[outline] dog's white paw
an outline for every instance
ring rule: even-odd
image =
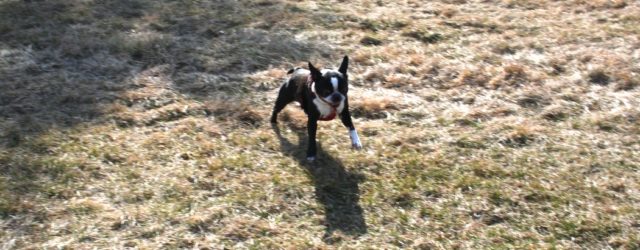
[[[349,133],[351,140],[352,148],[358,150],[362,149],[362,144],[360,141],[357,131],[354,129],[355,130],[350,130]]]
[[[316,157],[314,156],[310,156],[312,157],[308,157],[305,159],[309,162],[311,162],[315,161]]]

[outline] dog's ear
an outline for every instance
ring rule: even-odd
[[[320,71],[311,64],[311,62],[308,62],[308,66],[311,73],[312,78],[315,82],[316,81],[320,79],[321,79],[322,75]]]
[[[346,75],[348,66],[348,62],[349,60],[348,56],[344,56],[344,57],[338,71],[341,73]]]

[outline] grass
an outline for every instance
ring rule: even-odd
[[[0,1],[0,248],[237,248],[452,249],[537,248],[639,249],[640,120],[638,37],[640,33],[639,4],[633,1],[468,1],[460,0],[385,2],[381,1],[321,2],[264,0],[196,2],[152,1]],[[319,159],[312,164],[304,162],[306,116],[294,105],[284,110],[277,128],[267,122],[278,89],[290,67],[305,65],[307,61],[334,68],[344,54],[351,56],[349,101],[364,147],[361,151],[350,150],[347,131],[338,121],[319,124]]]

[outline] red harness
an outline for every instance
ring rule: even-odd
[[[320,116],[319,120],[324,121],[329,121],[334,119],[337,115],[337,107],[326,101],[315,93],[312,88],[313,81],[311,75],[309,75],[307,79],[307,88],[309,89],[312,96],[313,97],[317,98],[331,107],[331,113],[325,116]]]

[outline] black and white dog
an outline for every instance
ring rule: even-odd
[[[352,121],[349,110],[347,94],[348,90],[348,77],[347,73],[348,63],[348,57],[345,56],[338,70],[334,70],[324,69],[320,71],[309,62],[308,65],[309,69],[298,68],[292,69],[288,72],[291,76],[280,89],[271,118],[271,123],[277,123],[277,115],[286,105],[294,101],[299,102],[302,108],[308,117],[307,127],[308,133],[308,139],[307,160],[311,161],[315,160],[316,154],[316,139],[317,123],[319,120],[324,121],[333,120],[338,114],[342,122],[349,130],[352,147],[356,149],[361,149],[362,145]]]

